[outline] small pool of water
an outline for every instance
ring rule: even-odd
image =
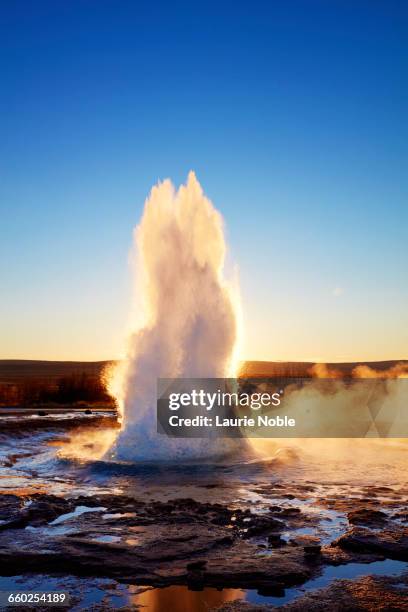
[[[108,609],[115,609],[125,606],[143,607],[146,612],[161,612],[166,609],[175,612],[184,612],[189,609],[198,612],[205,612],[228,602],[239,600],[254,604],[273,604],[279,606],[293,601],[307,592],[326,587],[335,579],[356,579],[367,575],[386,576],[398,576],[407,571],[407,564],[401,561],[387,560],[368,564],[354,563],[338,566],[327,566],[321,575],[301,586],[283,590],[279,593],[267,595],[259,593],[257,590],[205,588],[199,591],[190,590],[187,586],[173,586],[162,588],[154,588],[144,585],[122,584],[110,579],[94,578],[81,578],[73,576],[24,576],[0,577],[0,591],[65,591],[73,597],[70,608],[71,612],[78,612],[91,607],[96,604],[103,605]]]

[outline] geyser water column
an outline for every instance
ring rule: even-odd
[[[194,173],[190,172],[187,183],[176,191],[169,179],[154,187],[146,202],[140,225],[136,228],[135,237],[138,259],[137,287],[143,303],[143,321],[130,337],[126,359],[114,370],[109,386],[117,399],[123,415],[123,427],[110,454],[122,460],[185,460],[222,457],[229,454],[245,441],[172,439],[156,433],[156,398],[158,378],[221,377],[233,376],[236,365],[238,340],[239,299],[237,291],[224,280],[223,271],[226,248],[221,215],[204,195]]]

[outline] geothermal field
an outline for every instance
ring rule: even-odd
[[[99,407],[88,414],[78,408],[55,413],[52,408],[18,413],[1,408],[0,551],[1,570],[0,591],[62,591],[70,594],[69,610],[133,610],[241,610],[280,608],[284,610],[347,609],[375,609],[379,599],[387,610],[407,610],[407,450],[406,442],[395,440],[262,440],[253,454],[222,461],[125,461],[102,455],[118,436],[117,417],[110,408]]]
[[[390,421],[387,430],[366,427],[358,438],[251,438],[177,439],[157,433],[156,412],[157,379],[252,377],[252,393],[257,391],[256,378],[284,378],[303,377],[317,385],[313,395],[297,395],[296,411],[307,400],[311,407],[318,403],[323,379],[330,382],[330,401],[336,402],[341,393],[352,399],[353,410],[366,410],[374,425],[381,408],[371,397],[367,407],[359,405],[361,395],[350,395],[360,380],[382,381],[381,401],[395,407],[401,399],[393,382],[407,377],[407,361],[337,364],[240,362],[241,308],[237,283],[224,277],[225,241],[221,216],[205,196],[193,173],[177,192],[168,180],[153,188],[134,236],[138,271],[135,283],[140,302],[122,361],[107,363],[0,362],[2,401],[0,409],[0,592],[65,592],[65,608],[72,610],[135,610],[176,612],[218,610],[408,610],[407,441],[398,438]]]

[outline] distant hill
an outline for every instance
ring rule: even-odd
[[[110,361],[85,362],[79,361],[2,360],[1,360],[0,361],[0,383],[20,384],[28,380],[42,383],[46,382],[52,383],[65,376],[84,373],[92,377],[99,378],[105,367],[114,362]],[[252,377],[264,377],[281,376],[285,377],[310,376],[311,368],[316,365],[312,362],[280,362],[258,361],[248,361],[241,364],[241,375]],[[345,376],[349,376],[356,365],[366,365],[378,371],[385,371],[399,363],[408,364],[408,360],[389,360],[387,361],[365,362],[331,363],[325,364],[328,370],[340,372]]]
[[[78,361],[52,361],[30,360],[0,360],[0,383],[12,383],[17,384],[27,380],[39,382],[54,382],[62,377],[84,373],[96,378],[98,378],[104,369],[111,361],[84,362]]]

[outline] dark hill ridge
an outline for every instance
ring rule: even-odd
[[[38,382],[54,382],[62,377],[84,373],[93,377],[99,377],[104,368],[112,362],[110,361],[85,362],[81,361],[54,361],[32,360],[0,360],[0,383],[18,383],[29,379]]]
[[[0,360],[0,383],[18,384],[28,380],[39,382],[54,382],[62,377],[84,373],[92,377],[98,378],[106,366],[114,361],[98,361],[94,362],[76,361],[51,361],[29,360]],[[257,361],[247,361],[242,364],[242,374],[249,377],[296,376],[310,376],[310,370],[315,364],[311,362],[279,362]],[[408,364],[408,360],[389,360],[387,361],[363,362],[335,363],[327,363],[327,368],[339,371],[345,376],[349,376],[356,365],[366,365],[377,371],[385,371],[399,363]]]

